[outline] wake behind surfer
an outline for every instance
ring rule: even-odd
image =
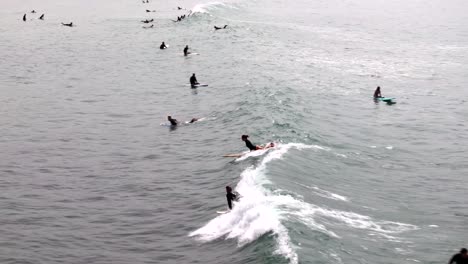
[[[468,264],[468,252],[466,248],[463,248],[459,251],[461,252],[454,255],[453,255],[449,262],[449,264],[455,263],[458,264]]]
[[[195,73],[193,73],[193,74],[190,78],[190,83],[192,88],[196,88],[199,83],[197,80],[196,75],[195,77]]]
[[[246,143],[246,147],[251,151],[259,150],[273,147],[275,146],[273,142],[263,147],[263,146],[256,145],[252,144],[250,140],[248,138],[250,137],[247,135],[242,135],[240,139]]]
[[[380,86],[378,86],[375,91],[374,94],[374,98],[382,98],[381,92],[380,88],[381,90]]]
[[[232,192],[232,188],[230,186],[226,186],[226,195],[228,206],[229,209],[232,210],[232,202],[236,200],[237,199],[237,195]]]

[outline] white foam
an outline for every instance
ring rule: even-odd
[[[250,166],[241,173],[241,179],[235,189],[242,197],[239,202],[236,202],[232,211],[215,217],[202,227],[188,234],[201,241],[211,241],[223,237],[227,239],[237,239],[239,247],[250,243],[264,235],[272,235],[276,242],[275,254],[281,255],[288,259],[291,264],[295,264],[299,262],[296,250],[299,245],[292,245],[287,228],[283,225],[282,221],[296,221],[306,226],[310,229],[338,239],[339,235],[328,229],[326,225],[333,225],[340,224],[352,228],[367,230],[370,234],[385,238],[389,240],[397,239],[391,235],[400,233],[409,230],[414,230],[418,228],[412,225],[396,222],[375,220],[371,217],[355,213],[324,208],[305,202],[299,197],[277,190],[271,191],[264,187],[271,182],[265,176],[267,165],[272,161],[281,159],[291,148],[300,149],[307,149],[328,150],[324,147],[292,143],[288,144],[280,144],[268,151],[266,155],[258,166]],[[326,191],[316,187],[309,187],[315,192],[328,198],[343,201],[349,201],[346,197]]]
[[[320,187],[314,186],[310,186],[296,182],[293,182],[296,184],[306,188],[314,190],[314,193],[319,196],[330,199],[344,201],[348,202],[349,200],[347,197],[337,194],[318,188]]]
[[[197,4],[191,9],[192,13],[192,14],[199,13],[209,13],[209,10],[220,6],[226,6],[226,4],[221,2],[215,1],[216,2],[212,2]]]
[[[282,207],[288,203],[293,198],[286,195],[281,195],[272,192],[263,187],[270,182],[265,176],[266,167],[269,162],[279,159],[292,148],[301,149],[311,148],[320,149],[324,149],[319,146],[312,146],[301,144],[292,143],[288,144],[279,144],[275,148],[264,151],[268,153],[258,166],[252,166],[244,170],[241,174],[241,179],[235,189],[242,197],[235,205],[231,212],[217,216],[202,227],[190,233],[189,236],[193,236],[202,241],[210,241],[223,237],[227,239],[237,239],[239,247],[256,240],[261,236],[270,233],[274,236],[277,244],[276,250],[274,252],[283,256],[288,259],[293,264],[298,263],[298,256],[288,234],[288,230],[282,225],[281,221],[284,217]]]

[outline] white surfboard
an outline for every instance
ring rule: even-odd
[[[223,214],[228,213],[231,211],[229,210],[225,210],[223,211],[217,211],[218,214]]]
[[[191,88],[206,87],[209,85],[207,84],[196,84],[198,85],[191,86]]]

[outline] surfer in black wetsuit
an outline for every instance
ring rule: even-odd
[[[199,118],[192,118],[189,122],[189,123],[193,123],[199,120],[197,119]]]
[[[232,207],[232,201],[234,201],[238,198],[237,197],[233,192],[232,194],[232,188],[230,186],[226,186],[226,195],[228,206],[231,211]]]
[[[42,14],[39,18],[40,20],[44,20],[44,14]]]
[[[449,264],[455,263],[458,264],[468,264],[468,252],[466,248],[462,248],[459,253],[456,254],[450,259]]]
[[[67,24],[62,22],[63,27],[64,26],[73,27],[73,23],[71,22]]]
[[[190,78],[190,83],[192,88],[196,88],[196,85],[200,84],[199,83],[196,78],[195,73],[193,73],[193,74]]]
[[[162,42],[161,46],[160,44],[160,49],[166,49],[167,47],[165,43],[166,42]]]
[[[171,126],[176,126],[178,125],[178,121],[175,119],[174,119],[170,116],[168,116],[167,119],[171,124]]]
[[[374,98],[382,98],[381,92],[380,90],[380,86],[378,86],[375,91],[374,94]]]
[[[186,46],[183,51],[184,51],[184,56],[187,56],[189,54],[188,50],[189,48],[187,44]]]
[[[214,26],[215,30],[223,29],[227,28],[228,25],[224,25],[224,27],[220,27]]]
[[[23,19],[23,21],[26,21],[26,14],[24,14]]]
[[[253,151],[267,148],[271,148],[275,146],[273,142],[272,142],[264,147],[262,146],[255,145],[251,143],[248,139],[249,136],[247,135],[242,135],[241,138],[241,140],[245,142],[247,147],[251,151]]]

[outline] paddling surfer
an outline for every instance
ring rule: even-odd
[[[64,26],[73,27],[73,23],[71,22],[67,24],[68,23],[63,23],[62,21],[62,25]]]
[[[228,25],[224,25],[224,27],[220,27],[214,26],[215,30],[226,29]]]
[[[272,142],[264,147],[252,144],[250,140],[248,138],[250,137],[247,135],[242,135],[240,139],[246,143],[246,147],[249,148],[250,151],[252,151],[264,149],[274,147],[274,143]]]

